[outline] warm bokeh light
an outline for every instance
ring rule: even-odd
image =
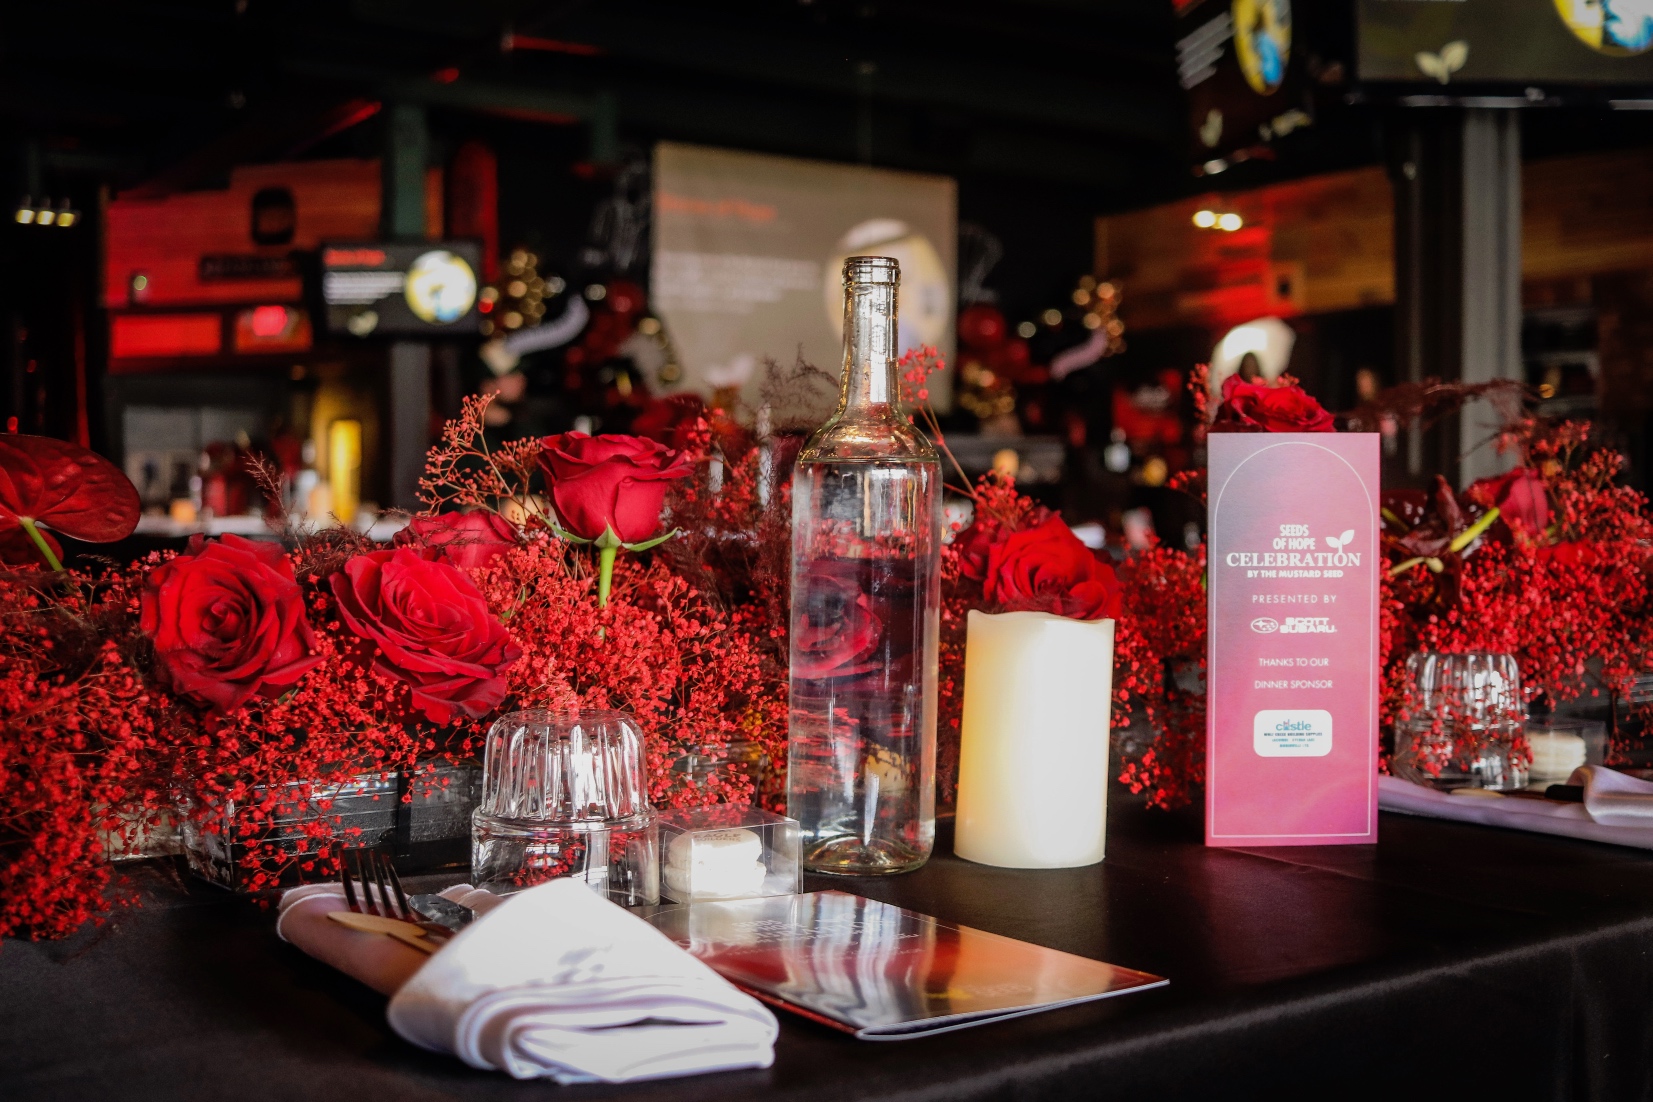
[[[1208,229],[1216,225],[1218,220],[1215,212],[1208,209],[1202,209],[1194,213],[1192,220],[1194,225],[1199,228]]]
[[[360,420],[340,419],[332,422],[328,433],[329,455],[329,483],[332,501],[332,510],[342,524],[350,524],[354,519],[358,508],[360,489],[360,470],[362,454],[362,428]]]

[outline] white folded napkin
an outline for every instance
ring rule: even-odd
[[[773,1014],[643,921],[576,881],[559,879],[504,898],[463,884],[440,894],[475,910],[479,917],[430,957],[387,937],[350,930],[325,918],[329,911],[345,909],[338,885],[314,885],[288,891],[281,900],[277,933],[310,954],[392,997],[386,1017],[404,1039],[431,1050],[455,1054],[476,1068],[504,1070],[517,1078],[549,1077],[560,1083],[621,1082],[772,1065],[778,1027]]]
[[[1583,766],[1574,771],[1568,784],[1584,786],[1584,805],[1594,822],[1612,826],[1653,828],[1653,782],[1642,780],[1600,766]]]
[[[1379,804],[1385,810],[1558,835],[1653,850],[1653,782],[1640,780],[1604,767],[1586,765],[1575,770],[1568,783],[1584,787],[1584,802],[1572,803],[1505,797],[1461,795],[1457,796],[1388,776],[1379,777]]]
[[[460,933],[393,995],[387,1015],[393,1028],[407,1040],[433,1050],[455,1053],[474,1067],[505,1070],[517,1078],[551,1077],[560,1083],[619,1082],[771,1065],[778,1026],[772,1013],[676,945],[654,927],[573,880],[556,880],[514,895]]]

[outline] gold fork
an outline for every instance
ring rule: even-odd
[[[445,927],[423,921],[410,909],[391,858],[376,851],[368,850],[365,871],[361,849],[345,855],[354,859],[355,875],[353,879],[348,861],[340,860],[340,877],[349,910],[329,913],[328,917],[337,923],[356,930],[384,934],[426,954],[434,953],[452,932]],[[361,892],[359,900],[355,883],[360,882]]]

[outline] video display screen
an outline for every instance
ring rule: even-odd
[[[328,332],[361,337],[384,335],[430,335],[476,331],[480,248],[475,242],[328,244],[321,249],[321,289]]]
[[[1269,143],[1313,121],[1303,70],[1304,44],[1294,36],[1292,0],[1181,0],[1176,9],[1178,22],[1177,59],[1179,80],[1188,97],[1196,162],[1210,161]]]
[[[1365,82],[1402,82],[1450,90],[1455,85],[1583,85],[1628,86],[1653,84],[1653,0],[1357,0],[1358,77]]]

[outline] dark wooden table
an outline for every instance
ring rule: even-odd
[[[1213,851],[1200,844],[1197,816],[1156,814],[1116,799],[1107,862],[1087,869],[1035,873],[987,868],[953,858],[945,832],[936,858],[921,872],[892,880],[812,881],[810,888],[841,887],[969,925],[1171,977],[1168,988],[927,1039],[895,1043],[861,1042],[784,1014],[774,1068],[613,1088],[561,1088],[477,1072],[403,1043],[384,1024],[384,1000],[274,938],[271,914],[156,864],[127,872],[146,894],[144,907],[66,942],[0,944],[0,1099],[357,1100],[624,1098],[686,1102],[737,1100],[1179,1098],[1653,1098],[1653,853],[1385,814],[1378,846]]]

